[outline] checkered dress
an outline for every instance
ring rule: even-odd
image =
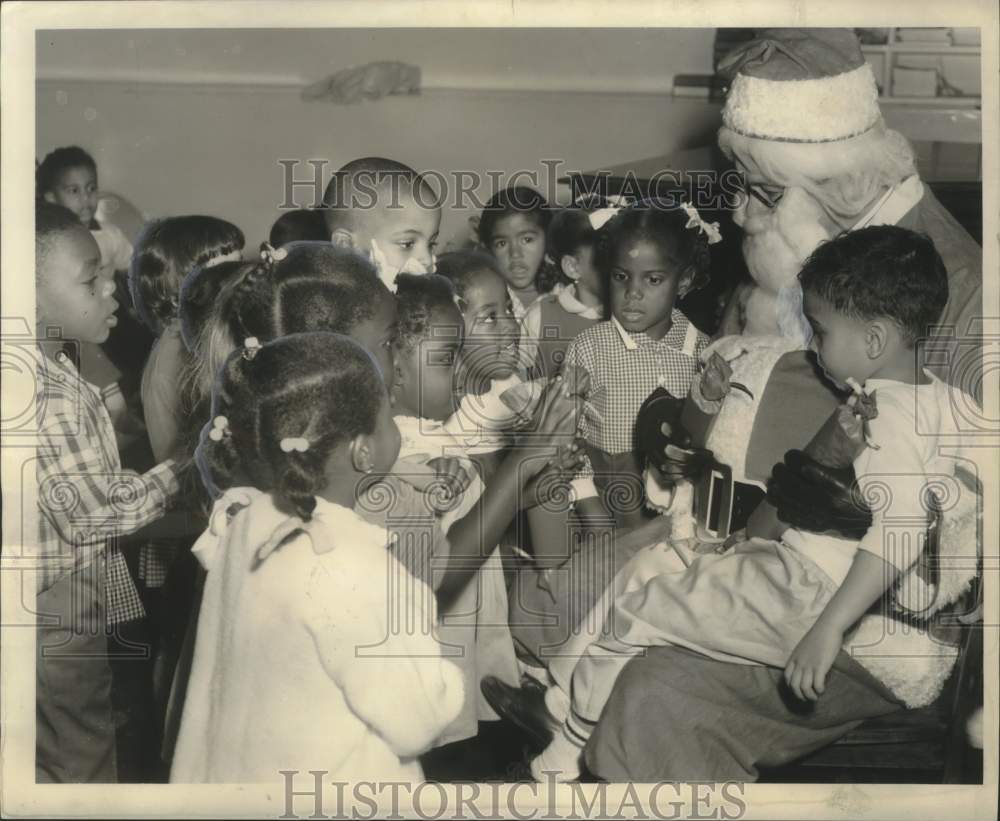
[[[679,310],[673,309],[671,328],[661,340],[654,340],[645,334],[625,332],[614,320],[601,322],[580,333],[567,347],[566,362],[587,371],[591,380],[581,424],[581,435],[592,445],[610,454],[632,452],[634,426],[639,409],[647,397],[660,385],[677,397],[686,396],[697,370],[697,357],[708,343],[708,338],[697,330]]]
[[[60,351],[49,358],[37,346],[34,351],[36,368],[38,444],[37,467],[39,522],[37,553],[38,591],[46,590],[62,577],[97,563],[104,563],[106,612],[108,625],[142,617],[146,614],[118,544],[118,537],[136,530],[163,515],[167,503],[179,489],[175,463],[169,459],[142,476],[121,467],[113,425],[97,389],[84,380],[68,357]]]

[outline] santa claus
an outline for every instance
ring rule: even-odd
[[[913,150],[904,137],[886,126],[879,109],[877,85],[853,32],[846,29],[772,29],[723,58],[719,69],[732,77],[718,138],[721,149],[746,176],[746,196],[733,218],[744,232],[743,251],[753,283],[738,290],[727,309],[720,335],[739,333],[754,335],[780,334],[806,346],[810,332],[802,317],[797,275],[806,257],[825,239],[866,226],[896,224],[931,236],[948,269],[950,297],[935,334],[935,357],[927,357],[927,366],[981,401],[981,360],[977,356],[972,367],[955,367],[970,360],[957,355],[957,346],[981,333],[982,256],[980,247],[938,201],[917,175]]]
[[[728,421],[720,416],[706,445],[744,481],[763,480],[788,448],[801,448],[817,430],[833,397],[813,369],[804,350],[810,331],[802,316],[797,275],[806,257],[824,240],[865,226],[895,224],[930,235],[948,271],[949,298],[938,327],[928,330],[933,339],[921,347],[922,364],[982,402],[982,328],[982,250],[918,178],[912,149],[901,135],[885,126],[879,109],[874,78],[852,31],[825,29],[768,30],[724,59],[720,66],[733,76],[718,140],[723,151],[746,176],[746,198],[734,219],[744,232],[743,249],[753,283],[734,294],[721,332],[768,337],[743,343],[767,362],[746,362],[741,380],[758,379],[755,407]],[[955,649],[933,669],[908,663],[935,655],[924,650],[891,650],[884,641],[879,665],[844,649],[830,673],[823,698],[805,713],[781,689],[778,669],[722,663],[676,647],[656,647],[631,663],[620,678],[586,750],[590,770],[609,780],[713,779],[754,780],[759,767],[786,763],[830,743],[865,719],[931,702],[952,667]],[[792,475],[786,462],[786,474],[811,503],[820,528],[836,529],[829,486],[810,486],[809,475]],[[974,528],[975,504],[956,521],[959,535],[947,540],[949,549],[975,551],[976,539],[965,528]],[[937,605],[957,599],[972,579],[972,570],[941,582]]]
[[[939,203],[916,175],[912,149],[901,135],[887,128],[879,112],[875,81],[850,30],[769,30],[722,62],[734,75],[719,136],[720,146],[746,176],[746,196],[735,218],[745,233],[743,248],[754,283],[735,295],[720,335],[742,333],[716,344],[745,393],[720,405],[709,428],[692,438],[723,467],[719,497],[732,500],[731,510],[711,521],[711,503],[698,527],[722,537],[744,525],[773,469],[789,450],[804,447],[841,399],[836,386],[824,382],[807,350],[810,329],[803,316],[797,274],[817,245],[843,232],[873,225],[895,224],[929,234],[947,266],[950,296],[941,321],[950,335],[935,327],[934,353],[951,352],[979,330],[973,321],[981,315],[981,250]],[[784,764],[832,742],[865,719],[933,702],[954,664],[958,648],[936,643],[927,630],[911,636],[920,648],[882,640],[878,659],[855,652],[856,635],[834,663],[822,699],[806,711],[781,688],[779,668],[721,662],[678,647],[651,647],[622,672],[585,751],[589,771],[607,780],[754,780],[759,767]],[[942,544],[950,551],[972,551],[951,564],[964,570],[938,579],[934,607],[921,610],[923,619],[964,595],[975,574],[977,496],[969,491]],[[820,532],[837,529],[848,488],[785,465],[786,485],[808,503],[809,523],[781,519]],[[531,733],[542,747],[552,729],[537,687],[511,688],[487,681],[482,690],[499,713]],[[968,369],[955,368],[956,357],[925,355],[924,364],[955,385],[980,396],[981,347],[974,346],[976,365]],[[560,641],[551,631],[519,629],[515,637],[537,657]],[[885,625],[897,616],[889,612],[862,622],[859,631],[903,635]],[[557,603],[568,596],[559,585],[572,586],[572,572],[549,579],[543,589]],[[541,594],[522,584],[519,597],[537,612],[547,612]],[[633,552],[616,543],[616,562],[625,561]],[[570,615],[559,610],[558,626],[574,625]]]

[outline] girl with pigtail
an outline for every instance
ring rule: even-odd
[[[245,783],[271,781],[279,769],[326,769],[335,780],[420,781],[423,776],[418,759],[457,713],[463,701],[461,674],[444,657],[432,629],[437,620],[434,596],[424,583],[412,577],[388,550],[388,530],[364,520],[355,512],[366,477],[390,470],[401,444],[382,375],[372,356],[353,340],[333,333],[291,334],[266,344],[251,344],[227,358],[212,396],[212,419],[203,431],[195,459],[207,485],[221,493],[212,510],[210,524],[193,549],[208,570],[200,614],[192,671],[171,773],[171,782]],[[415,608],[418,630],[393,631],[394,614],[402,607]]]

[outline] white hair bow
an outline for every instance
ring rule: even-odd
[[[720,231],[718,222],[709,223],[703,220],[697,210],[692,203],[682,203],[681,208],[688,215],[689,219],[684,228],[697,228],[700,232],[705,234],[709,245],[722,241],[722,236]]]
[[[286,437],[280,440],[280,447],[283,452],[288,453],[295,451],[305,453],[309,447],[309,441],[303,437]]]
[[[624,208],[630,207],[630,202],[625,196],[609,196],[604,200],[612,205],[596,210],[589,215],[589,220],[594,231],[598,230],[602,227],[620,211]]]

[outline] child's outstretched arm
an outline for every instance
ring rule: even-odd
[[[525,484],[545,467],[547,460],[539,452],[542,446],[571,441],[575,434],[579,410],[579,397],[569,394],[562,382],[553,381],[543,397],[537,417],[539,421],[530,446],[519,445],[511,449],[487,484],[486,490],[471,510],[451,527],[448,535],[451,548],[448,566],[440,583],[436,587],[439,606],[445,609],[479,569],[490,554],[516,513],[521,502]]]
[[[904,393],[878,393],[878,416],[870,421],[870,446],[853,462],[861,498],[867,500],[887,496],[888,501],[872,511],[871,525],[861,538],[851,566],[844,580],[816,622],[792,653],[785,671],[785,679],[799,698],[816,700],[823,691],[827,674],[843,643],[844,635],[905,571],[918,560],[928,522],[926,475],[918,439],[912,432],[917,430],[913,400]]]
[[[815,701],[824,692],[826,677],[843,644],[845,633],[885,592],[892,585],[900,572],[897,568],[877,555],[864,550],[858,550],[847,576],[816,622],[795,648],[784,671],[785,680],[799,699]]]

